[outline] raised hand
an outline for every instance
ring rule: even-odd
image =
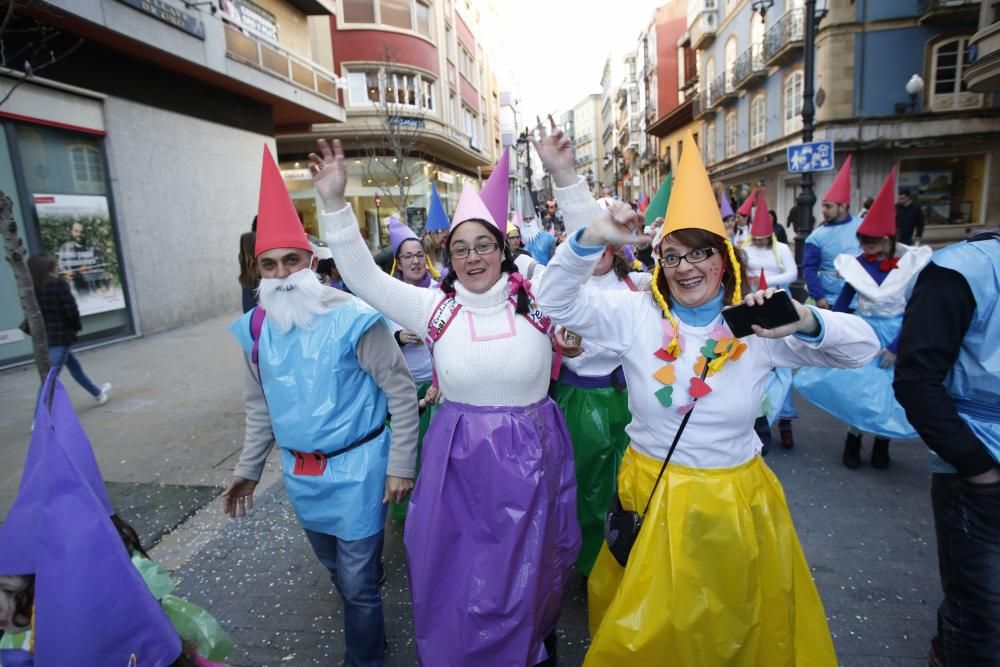
[[[591,224],[586,227],[580,241],[583,245],[594,246],[610,244],[619,247],[626,245],[648,243],[652,240],[646,234],[638,234],[644,227],[642,217],[628,205],[619,201],[613,201]]]
[[[539,156],[545,168],[552,177],[556,187],[566,187],[575,184],[578,180],[575,168],[575,152],[571,141],[555,123],[552,115],[548,116],[549,126],[548,131],[540,118],[536,128],[539,138],[530,137],[531,142]]]
[[[347,175],[342,147],[340,141],[335,139],[332,143],[332,149],[326,140],[320,139],[316,141],[319,154],[309,153],[310,167],[313,177],[314,186],[322,201],[325,212],[332,212],[342,209],[346,204],[344,197],[347,180]]]

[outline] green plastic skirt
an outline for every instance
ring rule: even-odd
[[[631,422],[627,391],[618,391],[612,387],[596,389],[583,389],[560,382],[556,386],[556,401],[563,413],[573,445],[577,484],[577,513],[582,535],[582,544],[576,563],[577,567],[585,576],[589,576],[604,540],[603,524],[615,486],[620,462],[629,442],[624,428]]]
[[[421,456],[423,438],[430,424],[432,418],[441,405],[436,403],[424,409],[419,418],[419,426],[417,452],[417,470],[419,473],[420,454]],[[408,504],[408,499],[401,503],[391,503],[391,512],[393,516],[401,520],[405,520]],[[417,384],[417,392],[418,400],[424,397],[431,384],[430,382],[426,382]]]

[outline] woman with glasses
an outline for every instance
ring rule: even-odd
[[[629,387],[630,443],[617,478],[616,494],[622,509],[642,514],[642,523],[630,551],[619,549],[621,536],[633,534],[616,520],[608,537],[615,542],[615,555],[603,545],[588,583],[591,644],[584,664],[590,667],[671,664],[710,667],[835,666],[837,662],[823,607],[797,537],[779,481],[759,457],[761,444],[753,429],[770,368],[801,365],[856,366],[871,359],[879,347],[869,327],[851,315],[818,311],[793,302],[798,320],[771,330],[754,325],[755,335],[735,339],[722,318],[722,308],[735,304],[758,307],[774,294],[773,290],[750,292],[743,258],[728,239],[704,165],[689,132],[664,222],[653,242],[658,258],[648,293],[612,293],[582,289],[607,244],[622,245],[635,242],[639,216],[617,204],[602,212],[575,171],[572,144],[553,124],[552,132],[535,145],[553,183],[570,235],[546,269],[539,291],[539,302],[559,324],[617,353]]]
[[[932,251],[927,247],[911,247],[896,242],[895,189],[895,169],[893,169],[857,231],[862,253],[858,255],[842,254],[835,258],[834,265],[845,284],[832,309],[839,312],[855,312],[875,330],[882,348],[878,358],[862,368],[850,372],[831,369],[804,369],[795,376],[794,385],[805,398],[850,425],[842,457],[843,466],[855,470],[861,466],[862,432],[875,435],[870,461],[873,468],[884,469],[890,465],[889,446],[891,438],[915,438],[919,436],[910,424],[901,405],[896,401],[892,386],[898,340],[906,304],[919,272],[930,262]]]
[[[390,273],[393,277],[410,285],[433,290],[437,289],[440,275],[430,260],[419,237],[396,216],[391,216],[388,225],[390,247],[393,257],[393,263]],[[421,406],[417,447],[418,465],[424,437],[436,408],[436,389],[432,389],[433,371],[430,351],[421,337],[393,321],[390,327],[403,355],[417,388],[417,396]],[[391,508],[394,515],[400,519],[405,518],[409,500],[405,500],[401,503],[393,503]]]
[[[446,241],[448,271],[439,291],[422,289],[382,274],[372,260],[344,194],[347,178],[340,144],[318,141],[319,153],[310,155],[315,187],[323,202],[322,226],[340,270],[359,297],[431,345],[436,377],[444,399],[425,436],[420,475],[410,501],[404,534],[408,561],[416,642],[421,664],[439,667],[478,665],[555,664],[555,631],[563,590],[579,548],[580,534],[575,515],[575,483],[571,444],[559,409],[547,394],[553,365],[552,326],[536,307],[528,285],[517,272],[500,229],[478,194],[468,185],[460,197]]]

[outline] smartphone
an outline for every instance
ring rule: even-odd
[[[571,347],[579,347],[582,340],[579,334],[576,333],[569,330],[566,330],[564,334],[564,339],[567,345]]]
[[[741,338],[753,334],[752,325],[756,324],[767,329],[771,329],[798,321],[799,316],[788,293],[784,291],[777,291],[761,305],[749,306],[743,304],[722,310],[722,314],[734,336]]]

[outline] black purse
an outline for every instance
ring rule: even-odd
[[[613,494],[604,524],[604,535],[609,551],[621,566],[625,567],[632,549],[638,537],[642,524],[658,485],[692,413],[698,398],[693,398],[692,407],[684,416],[661,467],[642,514],[623,508],[617,488]],[[707,362],[700,378],[703,382],[708,372]]]

